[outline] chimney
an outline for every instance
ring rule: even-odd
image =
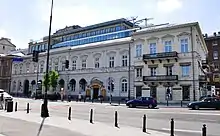
[[[213,36],[216,36],[216,32],[212,33],[215,35]]]
[[[208,34],[206,32],[205,37],[208,38]]]

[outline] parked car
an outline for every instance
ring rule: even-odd
[[[192,102],[187,105],[188,107],[189,108],[199,110],[197,109],[204,108],[209,108],[216,109],[220,109],[220,99],[216,97],[207,97],[203,98],[201,101],[193,102]]]
[[[126,107],[127,106],[131,108],[139,106],[144,106],[150,108],[155,108],[157,106],[157,102],[156,99],[155,99],[152,97],[139,97],[139,98],[127,101],[126,103]]]
[[[12,100],[13,100],[13,97],[2,89],[0,89],[0,98],[3,93],[3,101]]]

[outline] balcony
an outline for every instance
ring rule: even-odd
[[[159,59],[160,61],[161,62],[160,58],[161,59],[166,59],[175,58],[177,62],[178,53],[175,51],[173,52],[165,52],[161,53],[149,54],[145,54],[143,55],[143,59],[144,61],[151,60]]]
[[[143,76],[143,81],[174,81],[178,80],[178,75],[158,75],[154,76]]]

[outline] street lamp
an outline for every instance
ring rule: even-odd
[[[45,88],[45,92],[44,101],[41,107],[41,117],[42,117],[44,118],[49,117],[48,104],[47,94],[48,88],[49,74],[48,70],[49,68],[49,64],[48,66],[49,62],[49,55],[51,40],[51,30],[52,18],[53,4],[53,0],[52,0],[51,7],[51,11],[50,20],[49,29],[48,44],[47,54],[46,69],[46,80],[47,82]]]

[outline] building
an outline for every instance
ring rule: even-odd
[[[13,44],[12,44],[10,39],[6,38],[1,38],[0,41],[0,89],[4,89],[6,91],[10,91],[10,87],[11,73],[12,60],[11,57],[8,56],[8,52],[10,52],[10,51],[15,49],[17,47]]]
[[[208,73],[209,81],[209,86],[215,86],[215,92],[212,92],[216,95],[220,94],[220,60],[219,56],[220,52],[220,32],[216,33],[216,32],[212,34],[214,35],[210,35],[206,34],[205,33],[204,38],[209,52],[208,53],[207,61],[209,68],[209,75]],[[212,90],[210,89],[209,89],[210,91]]]
[[[178,25],[163,25],[159,27],[153,26],[139,30],[138,28],[134,31],[134,25],[130,22],[123,19],[116,20],[85,27],[75,26],[69,27],[59,30],[52,35],[52,43],[50,53],[49,70],[56,70],[60,74],[58,83],[57,92],[64,90],[66,95],[72,95],[75,97],[80,93],[83,95],[91,96],[91,98],[96,98],[100,95],[107,97],[112,95],[114,100],[129,97],[136,97],[141,96],[143,91],[151,89],[149,94],[155,97],[161,102],[165,101],[167,86],[172,94],[172,100],[191,100],[196,99],[206,91],[202,91],[205,81],[200,82],[199,77],[204,75],[203,70],[200,66],[201,61],[206,58],[207,50],[198,23],[193,23]],[[35,90],[36,81],[42,83],[46,65],[47,36],[41,42],[29,42],[29,55],[22,57],[25,61],[21,62],[13,63],[12,78],[12,86],[14,93],[28,95]],[[32,54],[33,50],[37,50],[42,53],[39,54],[39,63],[32,62]],[[65,61],[69,60],[70,69],[65,69]],[[114,82],[114,90],[110,92],[109,87],[111,82]],[[166,44],[166,53],[163,48],[165,43],[162,39],[170,39]],[[167,71],[168,76],[166,76],[166,71],[164,67],[170,68]]]
[[[0,54],[7,54],[9,52],[13,50],[15,50],[16,46],[15,45],[11,43],[11,39],[7,38],[3,38],[3,36],[0,40]]]
[[[128,84],[129,70],[128,66],[129,44],[131,42],[131,38],[129,37],[133,24],[123,19],[119,19],[117,20],[111,21],[94,25],[81,28],[82,27],[67,27],[54,33],[52,37],[53,44],[52,44],[50,52],[50,57],[49,70],[56,70],[59,74],[59,84],[57,88],[58,93],[59,92],[64,89],[65,94],[72,95],[75,97],[80,93],[83,95],[91,96],[91,98],[96,98],[100,95],[107,96],[112,95],[114,100],[123,97],[127,97],[128,89]],[[14,93],[19,94],[30,95],[30,93],[35,91],[35,86],[37,82],[42,83],[44,74],[46,70],[46,63],[47,37],[43,37],[43,41],[37,42],[29,42],[29,55],[22,57],[24,62],[13,62],[12,89]],[[39,62],[35,64],[32,60],[32,53],[34,49],[40,52],[39,57]],[[108,88],[110,82],[114,82],[114,91],[110,92]],[[69,59],[69,70],[65,69],[65,61]],[[130,77],[132,85],[132,76],[134,72],[131,66],[131,75]],[[130,88],[130,92],[133,92],[133,84]]]
[[[136,32],[133,37],[135,42],[134,50],[136,54],[134,57],[135,77],[135,91],[137,96],[141,96],[141,92],[145,92],[154,97],[160,102],[167,101],[165,100],[179,101],[183,100],[188,101],[198,100],[200,96],[204,95],[206,92],[205,88],[206,84],[205,77],[205,72],[202,66],[202,60],[206,60],[206,55],[208,52],[198,23],[186,23],[188,24],[172,25],[160,26],[152,28],[147,28]]]

